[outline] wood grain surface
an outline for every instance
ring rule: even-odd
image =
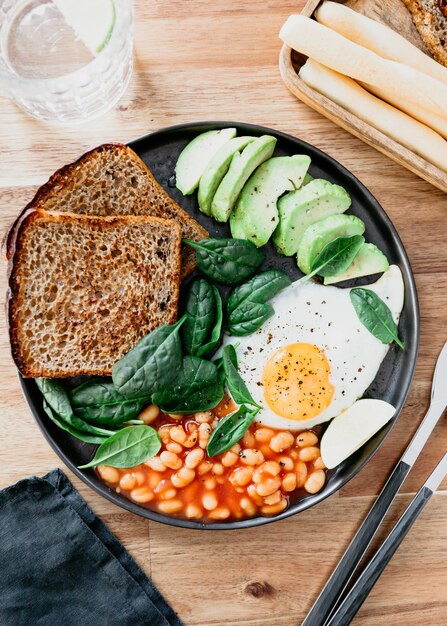
[[[300,623],[418,425],[428,404],[435,358],[447,337],[447,196],[298,101],[284,86],[278,71],[279,27],[290,13],[300,11],[304,3],[296,0],[187,0],[136,1],[136,66],[129,88],[114,110],[95,122],[71,127],[50,127],[31,119],[6,100],[0,100],[0,226],[3,231],[41,183],[57,168],[91,147],[109,140],[127,141],[161,127],[182,122],[225,119],[265,124],[309,141],[340,161],[365,183],[380,201],[397,228],[406,247],[416,276],[421,308],[421,346],[416,375],[406,407],[384,445],[368,465],[347,487],[316,507],[287,520],[251,530],[219,532],[188,531],[151,523],[125,512],[95,494],[63,468],[86,499],[155,582],[188,626],[288,626]],[[447,620],[447,481],[408,536],[353,623],[357,626],[446,626]],[[22,397],[10,355],[4,318],[0,321],[0,426],[2,434],[0,488],[32,474],[41,475],[62,464],[41,435]],[[389,528],[447,447],[447,423],[444,415],[394,506],[384,529]],[[6,290],[4,266],[0,290]]]

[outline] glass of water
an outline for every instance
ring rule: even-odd
[[[37,118],[47,122],[72,123],[89,120],[102,114],[113,106],[123,94],[130,78],[133,64],[133,0],[0,0],[0,95],[11,98],[24,110]]]

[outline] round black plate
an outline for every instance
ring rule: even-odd
[[[259,517],[235,522],[206,524],[165,516],[132,502],[105,486],[92,470],[78,470],[77,466],[90,461],[94,447],[77,440],[55,426],[43,411],[41,398],[33,379],[20,379],[25,396],[37,421],[49,443],[71,470],[94,490],[121,507],[149,519],[177,526],[205,529],[227,529],[251,527],[282,519],[313,506],[339,489],[358,473],[377,450],[393,426],[402,408],[410,386],[417,358],[419,331],[419,315],[415,283],[407,255],[395,229],[383,209],[367,189],[347,170],[335,160],[316,148],[296,138],[261,126],[230,122],[208,122],[174,126],[152,133],[129,144],[145,162],[158,180],[174,199],[209,231],[211,236],[229,237],[229,228],[202,214],[198,209],[196,194],[185,197],[175,187],[173,179],[174,168],[179,153],[189,141],[199,133],[216,128],[236,127],[239,135],[256,135],[269,134],[278,138],[275,155],[308,154],[312,160],[310,172],[313,177],[320,177],[343,186],[350,193],[352,204],[349,212],[361,218],[366,223],[366,239],[380,247],[391,263],[399,265],[405,282],[405,303],[400,322],[399,333],[407,348],[404,352],[393,344],[383,362],[376,378],[365,395],[390,402],[397,409],[394,418],[358,451],[329,474],[324,490],[315,495],[308,495],[293,504],[281,514],[272,518]],[[288,258],[278,255],[272,245],[268,244],[264,249],[266,256],[265,268],[275,267],[285,270],[293,280],[300,276],[294,257]],[[365,283],[361,280],[347,282],[345,286]]]

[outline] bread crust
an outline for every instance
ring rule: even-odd
[[[447,53],[446,44],[441,39],[437,32],[436,23],[444,23],[444,30],[447,37],[447,18],[441,7],[440,0],[430,1],[431,7],[424,7],[424,3],[420,0],[402,0],[412,15],[413,21],[421,36],[422,40],[437,62],[447,67]]]
[[[40,187],[33,198],[25,207],[19,216],[11,225],[4,238],[2,246],[3,252],[6,258],[10,258],[13,247],[14,233],[24,213],[28,210],[46,210],[45,205],[49,197],[56,195],[60,190],[74,187],[76,183],[76,171],[88,165],[90,160],[99,154],[110,152],[116,155],[130,157],[136,162],[138,166],[143,168],[156,192],[164,199],[170,208],[170,215],[163,214],[163,209],[158,210],[156,217],[178,221],[180,225],[187,224],[197,235],[196,240],[208,237],[208,232],[195,220],[175,202],[157,181],[147,166],[133,150],[124,144],[116,143],[105,143],[85,153],[75,161],[65,165],[52,174],[47,182]],[[183,259],[181,277],[186,277],[196,266],[194,252],[185,245],[182,250]]]
[[[180,248],[182,235],[179,225],[172,220],[168,220],[151,216],[108,216],[100,217],[76,214],[51,212],[35,209],[27,209],[18,222],[14,236],[9,245],[10,258],[8,262],[8,288],[6,300],[6,312],[9,331],[12,356],[19,370],[23,377],[33,377],[66,378],[82,375],[88,375],[111,376],[112,367],[100,369],[87,367],[80,370],[76,368],[57,371],[53,368],[49,369],[43,365],[37,368],[28,362],[24,356],[19,335],[19,307],[21,303],[18,299],[20,285],[18,279],[17,271],[22,255],[26,253],[24,242],[28,229],[31,229],[37,220],[45,219],[55,223],[73,222],[87,224],[93,224],[105,231],[111,227],[132,223],[149,223],[155,226],[169,226],[174,237],[173,243],[176,247],[177,252],[172,273],[167,278],[172,286],[173,297],[164,323],[173,323],[177,318],[181,264]]]

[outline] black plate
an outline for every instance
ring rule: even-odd
[[[278,140],[275,155],[308,154],[312,160],[310,172],[313,177],[320,177],[343,186],[353,199],[350,212],[361,218],[366,223],[366,239],[380,247],[391,263],[399,265],[403,275],[405,286],[405,303],[400,322],[399,333],[407,348],[404,352],[393,344],[365,396],[383,399],[397,408],[394,419],[384,427],[356,453],[328,474],[328,480],[323,490],[315,495],[308,495],[293,504],[284,512],[272,518],[259,517],[240,521],[207,524],[166,516],[134,503],[105,486],[92,470],[78,471],[77,466],[90,461],[94,448],[74,438],[54,425],[43,411],[41,397],[33,380],[20,378],[24,394],[37,421],[49,443],[71,470],[94,490],[121,507],[149,519],[177,526],[204,529],[229,529],[256,526],[287,517],[313,506],[339,489],[358,473],[378,449],[396,421],[408,393],[416,363],[419,333],[419,316],[416,290],[413,275],[404,247],[387,215],[374,197],[351,173],[331,157],[309,144],[291,136],[261,126],[229,122],[207,122],[170,127],[150,134],[129,144],[149,167],[157,179],[175,200],[207,229],[212,236],[229,237],[229,228],[200,213],[198,209],[196,194],[186,197],[174,187],[173,173],[177,157],[186,144],[199,133],[216,128],[236,127],[239,135],[274,135]],[[265,248],[266,258],[265,267],[275,267],[285,270],[293,280],[301,276],[294,259],[278,255],[269,243]],[[361,280],[347,282],[345,286],[365,283]]]

